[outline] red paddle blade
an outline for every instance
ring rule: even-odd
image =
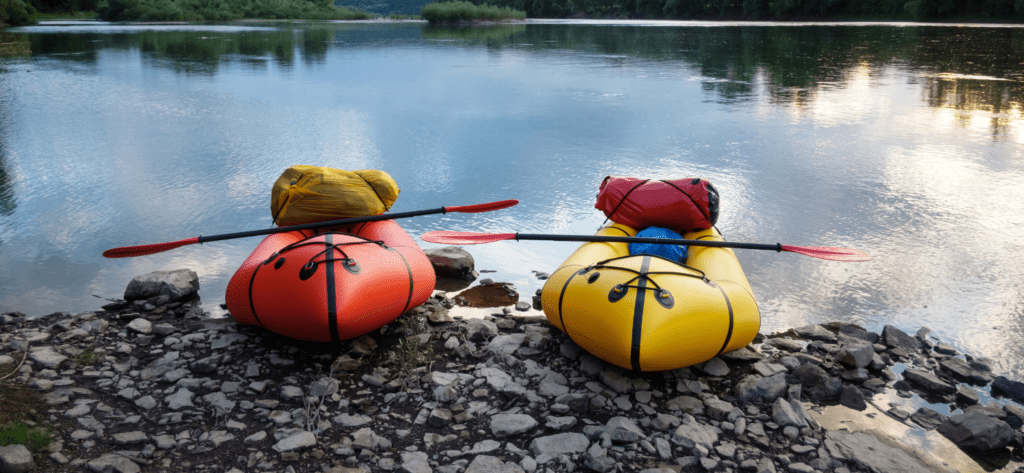
[[[873,258],[868,254],[862,251],[838,247],[803,247],[797,246],[781,245],[781,250],[784,251],[797,253],[821,259],[837,261],[852,262],[858,262],[869,261]]]
[[[464,206],[443,207],[446,212],[477,213],[497,210],[507,208],[518,204],[519,200],[511,199],[509,200],[505,200],[487,203]]]
[[[432,231],[423,234],[420,238],[424,241],[434,243],[460,245],[466,245],[481,244],[515,239],[516,233],[502,233],[504,234],[488,233],[460,232],[456,231]]]
[[[196,243],[199,243],[199,237],[195,237],[187,239],[171,242],[134,246],[114,248],[104,251],[102,255],[108,258],[117,258],[141,256],[159,253],[180,247]]]

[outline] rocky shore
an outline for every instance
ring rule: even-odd
[[[528,303],[487,310],[483,317],[461,317],[458,296],[438,291],[431,300],[372,334],[337,344],[310,343],[280,337],[263,329],[207,317],[198,295],[198,280],[190,270],[140,276],[130,284],[124,299],[96,312],[55,314],[31,320],[18,313],[0,314],[0,375],[4,394],[36,392],[39,406],[22,413],[25,423],[49,434],[49,443],[31,451],[23,445],[0,446],[0,472],[363,472],[389,471],[415,473],[566,472],[856,472],[997,471],[1022,472],[1024,384],[995,375],[986,360],[966,356],[920,329],[914,336],[888,325],[879,335],[847,324],[812,325],[757,338],[748,348],[724,354],[700,365],[659,373],[628,372],[588,354],[551,325]],[[926,435],[957,446],[953,455],[939,456],[908,441]],[[858,419],[891,422],[917,434],[900,434],[891,427],[861,429],[837,418],[852,415]],[[8,399],[0,398],[0,412],[12,409]],[[885,393],[897,401],[879,405]]]

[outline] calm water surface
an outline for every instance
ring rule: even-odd
[[[222,303],[227,280],[260,239],[254,238],[197,245],[147,257],[112,260],[99,256],[107,248],[270,227],[269,187],[292,164],[314,164],[346,169],[384,169],[403,189],[394,212],[517,198],[523,203],[511,209],[483,214],[448,214],[401,221],[413,236],[432,230],[592,234],[605,218],[592,206],[601,178],[611,174],[649,178],[707,177],[720,189],[723,207],[718,227],[733,241],[859,248],[875,256],[871,263],[828,262],[795,254],[738,250],[763,312],[763,334],[816,322],[847,321],[875,331],[890,323],[912,332],[925,325],[963,351],[996,359],[1000,373],[1024,376],[1024,29],[997,25],[752,25],[682,22],[546,22],[490,28],[437,30],[419,23],[219,26],[47,25],[6,30],[4,38],[30,42],[31,57],[0,58],[0,311],[21,311],[31,316],[96,309],[106,301],[92,296],[118,298],[133,275],[187,266],[199,272],[206,309]],[[578,246],[574,243],[506,242],[468,247],[487,276],[517,284],[525,301],[541,284],[530,271],[551,271]]]

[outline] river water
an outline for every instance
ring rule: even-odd
[[[489,213],[424,216],[400,222],[414,237],[431,230],[592,234],[605,218],[593,205],[600,181],[609,174],[651,178],[706,177],[720,190],[722,206],[718,227],[730,241],[856,248],[875,257],[868,263],[831,262],[790,253],[736,250],[762,308],[762,334],[817,322],[846,321],[877,331],[889,323],[911,332],[927,325],[935,336],[972,355],[991,357],[1002,375],[1024,375],[1024,169],[1024,28],[1002,25],[808,24],[592,21],[530,21],[525,24],[480,28],[431,28],[422,23],[241,24],[128,26],[97,23],[59,23],[5,30],[3,39],[30,43],[31,56],[0,57],[0,312],[21,311],[31,316],[91,310],[120,295],[133,275],[188,266],[200,274],[204,307],[216,312],[228,280],[260,238],[194,245],[147,257],[108,260],[99,255],[108,248],[270,227],[269,187],[290,164],[386,170],[403,189],[393,212],[519,199],[519,206]],[[515,283],[526,301],[543,283],[531,271],[553,271],[577,243],[504,242],[468,247],[486,277]]]

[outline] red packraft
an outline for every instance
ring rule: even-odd
[[[612,221],[638,229],[654,226],[669,228],[681,234],[689,231],[709,229],[717,222],[719,210],[719,197],[718,192],[711,183],[704,179],[690,178],[667,180],[643,180],[631,177],[618,177],[608,176],[602,182],[595,207],[603,212]]]

